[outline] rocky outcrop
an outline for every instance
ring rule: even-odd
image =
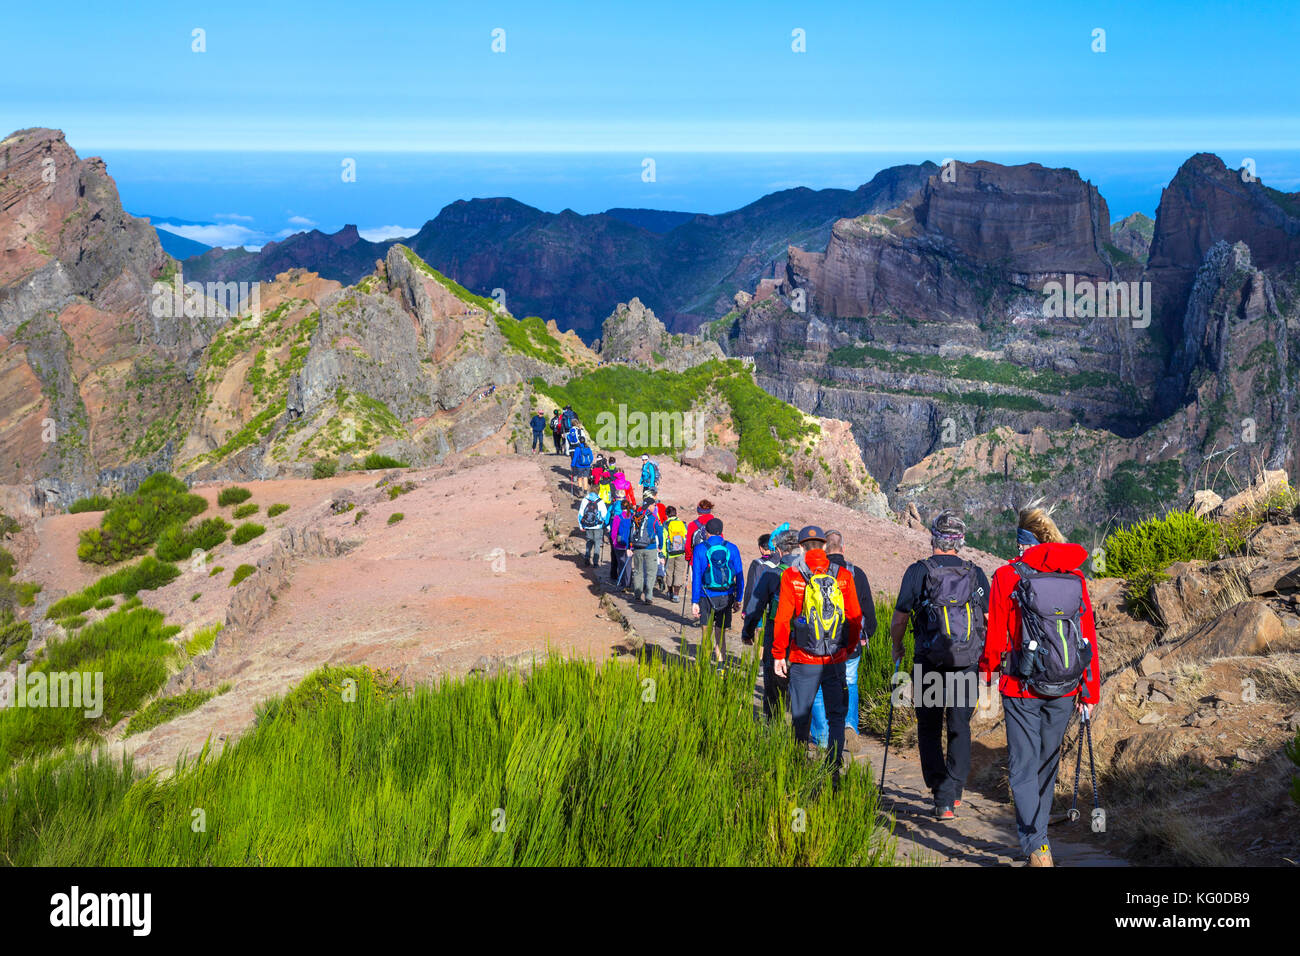
[[[125,214],[102,159],[79,159],[58,130],[27,128],[0,141],[0,399],[0,461],[5,462],[0,481],[31,483],[66,501],[97,489],[101,474],[128,474],[144,463],[156,464],[169,441],[184,433],[198,358],[214,331],[227,321],[227,309],[204,294],[185,290],[148,222]]]
[[[1126,260],[1132,260],[1131,264],[1141,266],[1146,264],[1154,232],[1154,221],[1142,213],[1134,213],[1111,225],[1111,244],[1120,256],[1112,255],[1112,260],[1119,259],[1116,265],[1130,264]]]
[[[651,309],[644,306],[640,299],[634,297],[629,303],[620,303],[602,325],[600,338],[595,345],[601,360],[661,368],[677,373],[712,359],[722,360],[725,356],[718,343],[690,334],[670,334]]]

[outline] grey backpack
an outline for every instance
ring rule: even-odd
[[[1069,572],[1037,571],[1020,561],[1013,564],[1020,578],[1011,596],[1020,609],[1021,631],[1014,672],[1042,697],[1059,697],[1075,691],[1088,672],[1091,662],[1091,644],[1081,633],[1081,622],[1084,609],[1084,582],[1079,575]]]

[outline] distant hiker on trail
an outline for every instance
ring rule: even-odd
[[[697,517],[688,524],[688,539],[687,564],[692,563],[695,546],[705,539],[708,535],[704,525],[715,516],[712,513],[713,503],[707,499],[702,499],[697,505],[696,509]]]
[[[623,565],[628,559],[631,536],[631,518],[633,509],[616,490],[614,503],[609,512],[608,522],[610,531],[611,551],[611,578],[616,584],[622,580],[624,575]]]
[[[586,435],[575,416],[572,420],[566,431],[566,448],[571,452],[578,444],[586,442]]]
[[[593,470],[593,477],[594,487],[602,501],[608,506],[614,501],[614,493],[612,483],[612,474],[606,469],[601,469],[599,478],[597,481]]]
[[[579,507],[579,527],[584,533],[586,539],[585,562],[587,566],[599,566],[601,559],[607,514],[607,508],[595,491],[591,491]]]
[[[591,473],[591,489],[595,491],[606,473],[606,458],[602,455],[596,455],[594,458]]]
[[[806,526],[798,533],[798,542],[804,549],[792,565],[782,570],[773,639],[774,670],[778,677],[788,678],[791,716],[796,740],[810,742],[811,710],[819,686],[823,693],[829,726],[827,759],[832,765],[834,785],[838,786],[841,757],[844,745],[847,704],[845,661],[860,640],[862,613],[852,574],[845,568],[832,568],[824,549],[826,535],[818,526]]]
[[[631,528],[630,537],[632,567],[631,584],[633,594],[644,604],[651,603],[658,561],[658,555],[663,543],[663,526],[659,521],[653,499],[648,499],[643,505],[635,510],[630,520]]]
[[[993,577],[987,640],[978,665],[988,681],[994,671],[1002,671],[999,684],[1007,734],[1009,782],[1014,802],[1021,853],[1028,857],[1029,866],[1054,866],[1047,829],[1065,730],[1072,710],[1079,710],[1082,719],[1091,719],[1091,711],[1099,699],[1100,666],[1093,611],[1081,568],[1089,553],[1080,545],[1068,543],[1046,511],[1033,507],[1020,511],[1018,523],[1019,557],[996,570]]]
[[[772,557],[769,545],[772,535],[766,532],[757,539],[759,556],[751,561],[745,576],[746,587],[741,602],[744,613],[748,614],[749,600],[752,592],[764,570],[776,567],[778,562]]]
[[[544,451],[544,435],[546,428],[546,420],[540,411],[535,411],[530,421],[532,433],[532,441],[531,452],[540,452]]]
[[[630,506],[635,507],[636,503],[636,498],[629,480],[621,469],[617,469],[614,474],[612,482],[615,493],[621,492],[624,498]]]
[[[666,517],[662,551],[664,562],[664,585],[669,600],[675,602],[680,598],[686,582],[687,564],[686,558],[688,537],[686,524],[677,515],[677,508],[669,505],[666,509]]]
[[[861,657],[877,627],[877,620],[874,597],[866,573],[846,559],[843,553],[843,537],[840,531],[830,530],[827,534],[826,553],[832,566],[846,568],[853,575],[855,588],[862,609],[861,640],[845,661],[848,708],[846,714],[846,730],[852,731],[856,735],[859,730],[859,709],[858,674]],[[827,725],[823,696],[819,690],[813,706],[812,733],[820,745],[825,737]]]
[[[571,405],[566,404],[562,413],[561,412],[562,426],[563,430],[567,433],[569,429],[573,427],[576,417]]]
[[[573,449],[571,457],[571,482],[576,496],[583,496],[588,490],[588,486],[593,460],[593,453],[583,438]]]
[[[657,464],[649,459],[648,455],[643,454],[641,458],[642,464],[639,483],[643,493],[652,492],[658,488],[660,473]]]
[[[984,644],[990,589],[984,570],[958,555],[965,542],[966,525],[956,512],[944,509],[931,523],[931,557],[914,562],[904,573],[890,628],[894,662],[903,660],[906,626],[911,617],[914,639],[913,695],[917,722],[918,747],[923,778],[932,795],[935,817],[951,820],[959,807],[971,765],[970,719],[978,700],[977,667]],[[946,759],[943,739],[946,718]]]
[[[747,588],[749,595],[744,606],[745,617],[741,635],[743,644],[752,644],[755,632],[760,623],[763,627],[762,646],[763,706],[765,716],[770,719],[778,713],[777,706],[779,701],[789,710],[789,677],[777,674],[773,649],[776,616],[781,590],[783,572],[794,564],[800,551],[797,534],[786,526],[779,534],[765,535],[769,540],[769,564],[757,560],[751,567],[751,575],[755,566],[760,568],[756,582],[747,576]]]
[[[744,574],[738,547],[722,538],[723,526],[722,520],[712,517],[704,526],[706,536],[692,551],[692,613],[694,618],[702,620],[704,629],[701,642],[712,637],[715,657],[723,663],[726,659],[726,632],[730,625],[733,608],[737,610],[744,585]]]
[[[557,408],[553,413],[550,423],[550,429],[552,433],[555,454],[563,454],[563,430],[561,422],[560,412]]]

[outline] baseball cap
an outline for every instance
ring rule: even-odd
[[[826,537],[822,529],[817,526],[805,526],[800,531],[798,536],[800,545],[811,541],[817,541],[825,544]]]

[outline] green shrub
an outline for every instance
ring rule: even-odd
[[[214,691],[192,689],[170,697],[156,699],[134,714],[127,723],[123,737],[127,737],[150,729],[198,708],[214,696]]]
[[[24,653],[31,637],[32,627],[30,622],[17,619],[10,609],[4,607],[0,612],[0,668],[6,667]]]
[[[248,522],[237,527],[231,539],[233,544],[237,545],[241,545],[263,534],[265,530],[264,526],[256,523]]]
[[[113,726],[163,686],[169,673],[169,662],[178,651],[169,639],[180,629],[164,625],[162,614],[146,607],[129,610],[121,609],[87,625],[65,639],[46,643],[42,658],[28,668],[28,673],[102,673],[102,714],[98,717],[86,717],[85,710],[67,706],[9,708],[0,711],[0,770],[17,761],[83,740],[96,739],[106,729]]]
[[[409,481],[401,484],[394,484],[390,486],[387,493],[390,500],[395,500],[395,498],[403,494],[408,493],[416,487],[413,482]]]
[[[74,514],[88,512],[98,512],[105,511],[110,507],[112,499],[108,496],[98,495],[93,495],[77,499],[68,509],[68,514]]]
[[[404,514],[400,512],[393,512],[387,520],[387,525],[392,525],[404,519]]]
[[[85,625],[87,621],[86,616],[78,614],[62,618],[57,622],[67,631],[73,631]]]
[[[409,463],[398,460],[389,456],[376,453],[371,453],[366,456],[361,466],[363,470],[367,470],[397,468],[409,468]]]
[[[189,493],[184,483],[169,474],[159,473],[148,477],[134,494],[114,498],[99,526],[82,532],[77,552],[79,560],[99,564],[109,564],[141,555],[154,545],[162,531],[173,524],[182,523],[206,510],[208,504],[201,496]]]
[[[290,509],[290,505],[286,503],[274,503],[268,507],[267,516],[270,518],[274,518]]]
[[[1104,563],[1104,576],[1126,578],[1129,599],[1135,608],[1151,613],[1150,592],[1155,583],[1165,578],[1164,570],[1177,561],[1213,560],[1235,549],[1239,543],[1228,539],[1219,525],[1187,511],[1174,510],[1161,517],[1154,517],[1110,533],[1103,542],[1101,557]]]
[[[179,523],[166,527],[159,536],[155,554],[159,559],[167,561],[178,561],[188,559],[195,550],[208,551],[225,541],[227,534],[232,526],[219,516],[215,516],[202,521],[191,529]]]
[[[236,519],[242,519],[258,512],[259,508],[258,504],[254,502],[241,505],[233,509],[232,513],[232,517]]]
[[[315,479],[323,479],[332,477],[336,474],[337,468],[337,462],[332,460],[326,460],[322,459],[315,462],[313,466],[313,472],[312,477]]]
[[[213,624],[197,629],[184,645],[184,650],[188,656],[193,657],[205,653],[212,648],[217,636],[223,628],[222,623],[218,622]]]
[[[224,571],[224,566],[214,566],[209,572],[210,577],[214,576]]]
[[[104,610],[112,607],[115,603],[115,598],[111,596],[107,596],[95,602],[93,607],[98,610]]]
[[[234,587],[257,571],[255,566],[248,564],[241,564],[234,570],[229,586]]]
[[[246,488],[238,486],[232,486],[224,489],[218,494],[218,505],[223,507],[230,505],[235,505],[243,502],[250,498],[252,493]]]
[[[260,707],[255,726],[209,759],[189,763],[164,780],[89,756],[25,767],[0,783],[0,850],[7,865],[260,865],[737,866],[884,866],[896,862],[896,843],[881,816],[869,766],[849,761],[837,793],[824,762],[812,761],[784,723],[755,719],[751,700],[759,664],[756,656],[720,677],[713,666],[685,666],[648,656],[631,663],[549,659],[524,678],[511,674],[450,680],[404,693],[391,680],[361,668],[324,668],[285,697]],[[202,833],[160,821],[185,821],[194,806],[219,807]],[[505,810],[503,833],[494,808]]]
[[[160,561],[152,556],[145,556],[141,561],[105,576],[81,591],[67,596],[51,605],[46,614],[47,619],[53,620],[71,615],[80,614],[93,607],[99,599],[113,595],[132,597],[140,590],[155,590],[168,584],[180,575],[180,569],[174,564]]]

